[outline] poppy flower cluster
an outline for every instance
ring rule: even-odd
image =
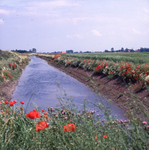
[[[102,74],[115,76],[120,76],[126,80],[130,80],[134,82],[139,82],[137,81],[144,83],[145,77],[148,75],[149,63],[147,63],[143,66],[139,65],[140,64],[134,65],[136,64],[126,62],[116,63],[113,61],[100,60],[98,63],[96,63],[94,58],[93,62],[90,58],[90,60],[86,59],[82,61],[82,59],[80,62],[80,60],[76,58],[72,60],[71,56],[64,59],[68,61],[63,61],[61,62],[65,64],[66,67],[68,64],[68,62],[71,62],[71,66],[80,66],[78,67],[83,68],[89,70],[93,70],[93,65],[95,68],[95,69],[94,73],[98,74]],[[144,84],[148,84],[149,83],[149,79],[146,83]],[[61,61],[61,59],[57,59],[57,61]],[[55,55],[55,60],[57,57],[57,55]]]
[[[12,101],[10,101],[10,104],[9,101],[7,100],[5,100],[5,104],[9,104],[11,107],[12,106],[16,103],[18,102],[16,100]],[[19,103],[24,104],[24,102],[22,101]]]
[[[54,56],[54,59],[56,59],[61,56],[57,54],[57,55]]]
[[[39,112],[35,109],[32,110],[34,111],[30,111],[27,115],[26,113],[26,117],[31,118],[29,119],[33,119],[40,118],[41,117]]]
[[[103,73],[103,69],[107,67],[109,64],[108,62],[103,62],[101,59],[99,62],[99,66],[98,64],[95,69],[95,73]]]
[[[72,132],[73,130],[73,133],[76,129],[76,126],[73,124],[69,124],[63,127],[65,128],[63,130],[66,132]]]
[[[14,70],[16,68],[16,64],[11,64],[10,62],[9,67]]]
[[[42,113],[44,114],[44,118],[46,118],[46,120],[50,120],[50,117],[46,116],[49,114],[46,112]]]
[[[36,126],[36,131],[38,132],[48,127],[48,125],[46,121],[41,121],[37,123]]]

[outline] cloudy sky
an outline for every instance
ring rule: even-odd
[[[0,0],[0,49],[5,50],[19,49],[26,50],[36,48],[38,52],[44,52],[65,51],[71,49],[75,51],[99,51],[110,50],[113,46],[115,50],[123,48],[129,48],[138,49],[141,47],[145,47],[149,48],[149,0],[77,0],[9,0]]]

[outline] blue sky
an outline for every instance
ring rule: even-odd
[[[145,47],[149,48],[149,0],[78,0],[80,1],[74,0],[0,0],[0,49],[5,50],[19,49],[28,50],[33,48],[37,48],[37,52],[44,52],[65,51],[71,49],[75,51],[99,51],[110,50],[113,46],[115,50],[123,48],[129,48],[138,49],[141,47]]]

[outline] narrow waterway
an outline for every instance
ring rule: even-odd
[[[18,100],[23,101],[25,102],[24,107],[26,107],[28,103],[27,111],[29,111],[33,109],[34,108],[33,104],[34,104],[42,109],[47,109],[48,105],[50,107],[59,107],[60,103],[58,97],[60,97],[66,100],[69,99],[73,99],[74,102],[78,109],[81,109],[83,102],[84,104],[84,99],[88,100],[94,103],[99,103],[104,104],[106,107],[110,107],[111,111],[111,113],[114,117],[116,115],[118,119],[127,119],[124,115],[124,111],[115,105],[109,103],[107,99],[94,93],[86,86],[80,82],[64,73],[53,67],[49,65],[46,61],[39,58],[34,57],[36,56],[31,56],[30,58],[31,60],[28,66],[27,65],[24,71],[23,71],[15,90],[13,94],[13,96],[12,100]],[[102,116],[103,116],[103,113],[90,103],[87,103],[87,106],[88,110],[94,110]]]

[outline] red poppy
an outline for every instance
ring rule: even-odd
[[[21,104],[24,104],[24,101],[20,101]]]
[[[46,110],[42,109],[42,113],[43,112]]]
[[[63,130],[66,132],[72,132],[73,130],[73,133],[76,129],[76,126],[73,124],[68,124],[66,127],[65,125]]]
[[[6,100],[5,103],[6,104],[10,103]]]
[[[96,134],[95,135],[95,140],[96,142],[98,138]]]
[[[47,121],[50,120],[50,117],[47,117],[46,119]]]
[[[106,135],[103,136],[104,140],[105,139],[109,137]]]
[[[25,109],[23,108],[25,107],[20,107],[21,110]]]
[[[16,115],[19,116],[21,116],[21,114]]]
[[[12,106],[13,106],[14,102],[12,101],[11,100],[9,105]]]
[[[45,112],[42,114],[46,115],[49,113]]]
[[[13,102],[14,104],[18,102],[16,101],[15,99]]]
[[[39,131],[44,129],[48,127],[48,125],[46,121],[41,121],[37,123],[36,126],[36,131],[39,132]]]
[[[37,109],[33,109],[33,111],[30,111],[29,114],[26,114],[26,118],[27,117],[31,119],[40,118],[40,113],[35,110]]]

